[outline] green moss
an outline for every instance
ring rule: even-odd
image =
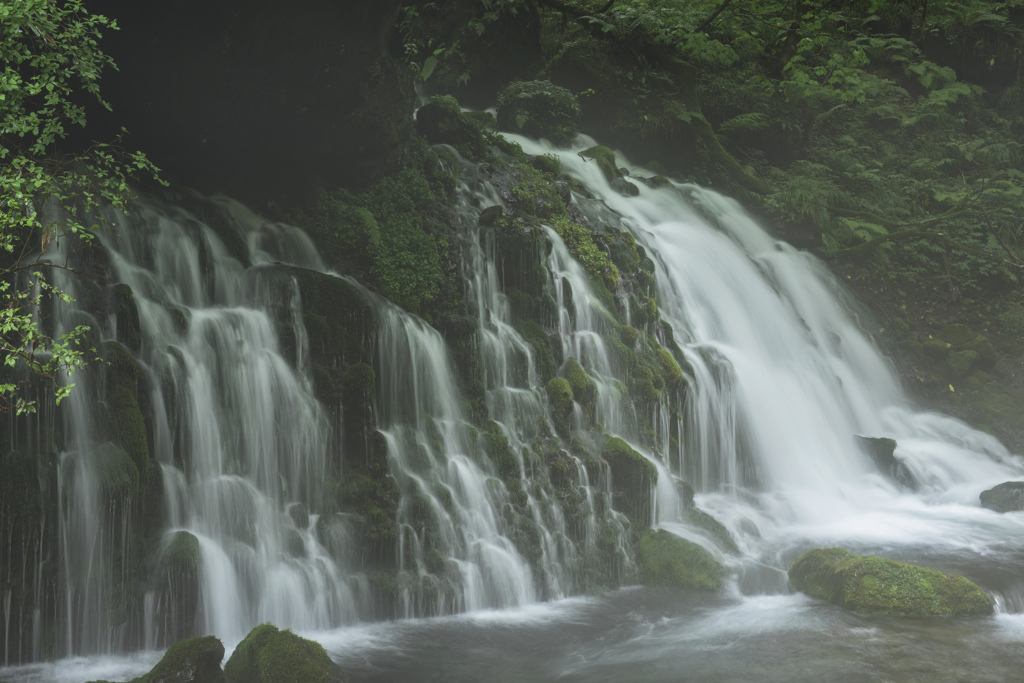
[[[721,547],[730,552],[738,553],[739,549],[727,528],[711,515],[706,512],[691,506],[686,512],[685,517],[689,523],[705,531],[718,542]],[[692,491],[689,497],[692,503]]]
[[[635,344],[639,336],[639,332],[636,328],[624,325],[618,328],[620,339],[625,346],[632,348]]]
[[[679,385],[683,378],[683,374],[682,370],[670,352],[663,348],[656,349],[656,356],[658,363],[662,370],[662,374],[667,387],[675,387]]]
[[[451,204],[455,177],[443,168],[436,152],[430,149],[421,137],[410,146],[407,166],[356,193],[343,190],[321,194],[314,211],[314,223],[310,230],[329,264],[340,272],[350,272],[365,278],[385,296],[409,311],[423,315],[436,306],[443,293],[457,299],[461,289],[455,283],[455,274],[448,269],[450,233],[443,219]]]
[[[721,584],[722,568],[707,551],[695,544],[678,537],[663,529],[644,534],[636,548],[638,566],[641,582],[646,585],[713,591],[718,590]]]
[[[146,472],[149,465],[148,439],[144,419],[137,400],[137,376],[138,370],[135,360],[124,346],[116,342],[109,342],[105,345],[104,358],[107,363],[107,405],[109,412],[110,439],[125,451],[135,464],[138,472]]]
[[[347,396],[351,396],[357,399],[367,400],[372,396],[375,380],[375,371],[371,366],[365,363],[356,363],[346,368],[341,377],[343,391]]]
[[[485,426],[482,435],[485,452],[497,470],[500,477],[504,480],[519,479],[520,471],[519,463],[509,444],[508,439],[502,431],[500,425],[493,421],[489,421]]]
[[[631,369],[631,374],[630,393],[636,400],[649,403],[655,403],[659,401],[661,397],[661,393],[659,389],[655,384],[656,377],[653,371],[647,366],[639,362]],[[658,381],[662,378],[657,377]]]
[[[269,623],[265,623],[252,630],[238,646],[224,667],[224,675],[227,683],[328,683],[333,664],[321,644],[300,637],[288,630],[281,631]]]
[[[458,115],[462,113],[461,108],[456,98],[450,95],[434,95],[428,99],[428,104],[436,105],[445,110]]]
[[[144,679],[145,683],[222,683],[225,679],[220,665],[225,653],[224,647],[220,640],[214,636],[203,636],[179,641],[170,647],[160,661]]]
[[[657,467],[619,437],[610,437],[604,443],[601,454],[611,470],[613,499],[616,508],[625,512],[639,527],[645,527],[650,524],[652,508],[651,492],[658,479]]]
[[[568,358],[563,367],[563,374],[571,387],[574,400],[579,403],[585,416],[592,417],[597,395],[597,384],[583,369],[574,358]]]
[[[511,189],[514,208],[526,215],[535,217],[544,221],[562,219],[566,216],[566,208],[565,201],[541,171],[527,164],[520,164],[515,167],[517,182]]]
[[[555,430],[566,439],[571,431],[573,407],[573,394],[570,384],[564,379],[555,377],[547,383],[547,393]]]
[[[608,182],[612,182],[613,180],[622,176],[617,164],[615,153],[610,149],[604,146],[596,145],[579,152],[582,157],[593,159],[596,163]]]
[[[551,337],[540,325],[532,320],[521,318],[514,318],[513,325],[520,334],[533,348],[536,369],[542,381],[554,378],[556,366],[553,355]]]
[[[561,163],[559,158],[551,153],[537,156],[531,158],[529,163],[534,168],[551,179],[557,178],[561,172]]]
[[[960,347],[966,345],[977,336],[967,325],[961,324],[950,324],[944,326],[936,336],[938,338],[954,347]]]
[[[789,570],[789,580],[795,588],[810,595],[858,612],[894,616],[975,616],[992,614],[994,601],[967,578],[873,556],[856,556],[840,548],[811,550],[793,562]]]
[[[198,568],[200,551],[198,539],[192,534],[186,531],[176,531],[173,536],[161,554],[160,566],[162,571],[171,575],[180,575],[193,572]]]
[[[225,648],[219,639],[214,636],[203,636],[182,640],[172,645],[156,665],[145,675],[132,679],[131,683],[224,683],[225,677],[220,665],[225,653]],[[105,681],[92,681],[88,683],[109,683]]]
[[[97,463],[97,473],[103,496],[109,501],[124,501],[137,491],[140,483],[140,473],[135,463],[123,448],[114,444],[106,444],[97,448],[95,452]]]
[[[922,351],[926,357],[935,360],[943,360],[949,355],[951,348],[949,344],[939,339],[931,339],[923,343]]]
[[[954,351],[946,358],[946,367],[947,373],[950,378],[957,379],[966,375],[977,365],[980,360],[980,355],[976,352],[972,350],[964,350],[962,351]]]
[[[572,255],[579,261],[590,276],[609,289],[614,289],[618,283],[620,275],[616,266],[612,263],[607,254],[596,245],[592,233],[579,223],[564,218],[555,222],[552,227],[561,238]]]
[[[498,126],[503,130],[524,134],[531,137],[550,139],[554,144],[566,144],[576,137],[581,110],[575,96],[568,90],[545,81],[517,81],[507,85],[497,94]]]
[[[496,120],[493,114],[487,111],[469,111],[463,112],[463,116],[467,119],[472,121],[486,128],[496,128],[497,124]]]

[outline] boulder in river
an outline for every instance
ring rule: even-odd
[[[999,485],[980,494],[980,504],[984,507],[1001,513],[1024,510],[1024,481],[1011,481]]]
[[[797,590],[857,612],[893,616],[971,616],[990,615],[993,611],[994,600],[975,584],[964,577],[873,556],[856,556],[841,548],[828,548],[809,551],[794,561],[789,570],[789,581]]]

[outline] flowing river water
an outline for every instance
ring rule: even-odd
[[[202,607],[199,630],[220,636],[230,650],[252,626],[268,620],[316,639],[358,681],[809,681],[1016,680],[1024,667],[1024,513],[998,514],[978,506],[980,491],[1024,475],[1024,462],[993,438],[950,418],[913,409],[832,275],[814,258],[772,238],[732,200],[697,186],[639,187],[639,196],[620,195],[579,151],[594,142],[582,137],[571,151],[516,137],[528,154],[553,154],[591,196],[573,195],[578,210],[592,223],[629,231],[654,262],[659,307],[690,367],[684,421],[657,410],[648,419],[617,398],[619,369],[605,345],[606,319],[581,267],[552,230],[546,262],[564,357],[576,358],[596,382],[595,422],[637,447],[660,471],[651,522],[707,547],[728,568],[725,588],[713,595],[634,587],[579,596],[602,527],[622,543],[624,519],[611,508],[607,481],[590,481],[581,465],[577,477],[588,503],[583,540],[568,539],[564,511],[543,485],[524,487],[524,506],[538,536],[539,557],[529,563],[512,540],[515,530],[501,513],[515,492],[493,484],[493,473],[475,457],[444,340],[434,329],[367,291],[362,294],[378,313],[376,406],[392,473],[400,490],[398,563],[406,576],[398,620],[375,622],[366,579],[347,564],[344,519],[330,536],[316,522],[334,427],[315,401],[304,365],[306,332],[278,263],[323,271],[314,246],[298,230],[263,221],[232,201],[215,200],[244,242],[244,257],[229,249],[194,214],[152,201],[106,245],[116,254],[116,279],[133,286],[145,337],[137,357],[150,382],[167,501],[168,537],[185,530],[199,539]],[[517,455],[549,409],[528,345],[510,323],[509,305],[498,286],[495,252],[476,224],[481,210],[504,200],[474,165],[461,164],[457,215],[466,236],[462,268],[470,313],[478,318],[487,415]],[[996,598],[996,616],[976,619],[895,619],[852,614],[790,590],[785,569],[805,550],[831,545],[967,575]],[[112,587],[89,576],[68,590],[65,660],[0,668],[0,681],[128,680],[152,667],[172,626],[156,595],[137,635],[110,634],[99,615]],[[89,458],[98,458],[89,405],[72,405],[66,429],[74,435],[62,473],[68,507],[59,529],[68,566],[89,566],[114,554],[90,486]],[[685,521],[673,476],[692,482],[697,504],[727,526],[740,551],[732,554]],[[897,458],[918,484],[910,491],[880,472],[858,444],[856,435],[894,438]],[[279,344],[281,310],[296,342],[294,369]],[[454,569],[447,584],[425,569],[436,552]],[[638,447],[646,431],[665,446],[656,452]],[[428,540],[415,521],[425,514],[434,530]],[[525,484],[531,477],[522,458],[516,463]],[[293,513],[299,501],[312,519]],[[616,570],[629,577],[628,558]]]

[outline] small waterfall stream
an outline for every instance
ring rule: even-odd
[[[555,230],[543,227],[541,295],[515,301],[503,285],[505,253],[479,215],[506,202],[484,171],[452,154],[459,177],[456,206],[467,317],[475,322],[482,406],[468,405],[454,351],[440,332],[349,278],[327,273],[315,247],[300,229],[264,220],[230,199],[185,197],[180,206],[142,199],[131,218],[107,212],[117,229],[100,237],[109,254],[109,288],[129,286],[141,334],[131,337],[120,315],[100,320],[85,308],[57,307],[58,327],[89,322],[112,365],[86,369],[61,414],[66,444],[59,456],[59,513],[41,533],[58,538],[61,583],[37,606],[12,605],[11,592],[1,596],[3,665],[38,660],[47,634],[14,632],[25,610],[59,615],[61,640],[46,647],[58,656],[155,649],[191,633],[213,633],[232,644],[261,621],[320,635],[322,642],[384,656],[423,624],[462,624],[418,618],[495,611],[540,630],[564,622],[586,634],[620,608],[643,615],[662,614],[627,590],[600,599],[573,596],[636,579],[628,547],[630,515],[616,507],[613,477],[597,435],[619,437],[659,472],[645,524],[662,527],[705,546],[729,568],[730,581],[712,610],[693,604],[708,637],[668,616],[622,632],[661,653],[660,637],[715,647],[719,633],[741,633],[734,611],[761,620],[766,599],[788,614],[817,620],[806,599],[788,594],[784,568],[798,553],[817,545],[839,545],[969,572],[996,595],[1003,615],[1020,612],[1022,588],[1011,567],[1024,556],[1024,521],[977,507],[979,490],[1024,475],[1024,464],[992,438],[948,417],[912,410],[883,358],[853,318],[838,283],[815,258],[773,240],[732,200],[696,186],[640,187],[637,198],[619,194],[578,152],[514,137],[530,155],[553,154],[587,193],[573,193],[573,206],[590,224],[628,233],[653,264],[660,320],[630,309],[627,292],[613,292],[624,311],[613,312]],[[352,539],[363,520],[331,504],[332,485],[349,477],[340,416],[317,401],[299,271],[343,282],[374,312],[367,360],[374,372],[371,408],[397,498],[393,512],[396,616],[414,619],[406,626],[358,626],[377,617],[382,588]],[[592,384],[592,396],[577,395],[571,418],[580,442],[559,442],[534,343],[523,327],[522,306],[544,307],[547,330],[558,336],[553,371],[564,377],[579,368]],[[685,380],[643,406],[623,398],[629,380],[620,345],[628,352],[678,348]],[[152,439],[135,447],[110,435],[120,384],[131,379]],[[905,490],[877,470],[856,437],[893,437],[918,490]],[[736,554],[687,521],[683,480],[696,490],[696,503],[723,523],[739,549]],[[130,515],[158,519],[160,544],[144,549],[130,532]],[[157,475],[162,493],[150,501],[127,498],[111,488]],[[82,281],[56,274],[58,284],[83,301],[92,296]],[[566,679],[585,678],[589,664],[553,665]],[[597,661],[581,640],[565,647]],[[608,650],[628,660],[617,640]],[[766,631],[782,628],[764,616]]]

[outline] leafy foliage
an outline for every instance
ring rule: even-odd
[[[103,30],[117,28],[112,20],[88,13],[81,0],[14,0],[0,5],[0,116],[0,330],[0,346],[8,372],[23,363],[33,375],[51,379],[82,367],[86,361],[84,336],[88,328],[82,325],[53,339],[42,328],[32,312],[44,298],[53,297],[68,301],[67,295],[53,288],[43,275],[44,255],[52,242],[71,237],[87,240],[95,223],[85,224],[89,211],[105,200],[124,210],[131,195],[128,185],[132,173],[155,173],[155,168],[142,153],[125,154],[115,145],[99,142],[77,155],[62,155],[56,146],[69,135],[69,128],[86,126],[86,111],[81,98],[88,95],[109,109],[99,92],[99,80],[104,68],[114,67],[112,60],[97,47]],[[6,410],[13,405],[19,413],[34,410],[34,402],[17,395],[19,384],[6,375],[0,386],[0,407]],[[70,209],[70,219],[60,224],[47,220],[41,208],[52,201]],[[57,402],[67,396],[73,385],[66,384],[55,389]]]

